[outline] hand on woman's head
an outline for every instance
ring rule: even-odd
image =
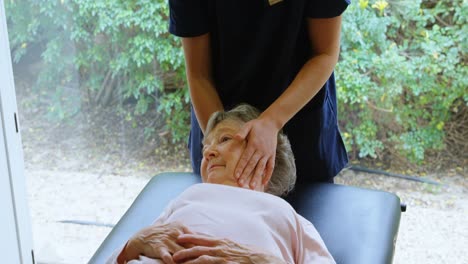
[[[242,104],[226,112],[216,112],[210,117],[205,131],[204,148],[201,170],[203,182],[230,185],[238,187],[249,188],[249,184],[255,183],[254,190],[266,192],[278,196],[286,195],[294,186],[296,179],[296,170],[294,157],[289,140],[282,132],[272,128],[259,120],[260,112],[255,108],[249,105]],[[236,177],[235,172],[243,165],[249,167],[248,172],[244,171],[249,176]],[[261,162],[255,158],[251,163],[253,155],[249,154],[258,151],[262,153],[267,153],[268,158],[263,157]],[[265,148],[269,151],[260,150]]]
[[[278,129],[270,122],[265,119],[257,118],[246,123],[236,136],[236,139],[241,140],[246,140],[248,143],[236,167],[235,175],[240,185],[255,189],[256,186],[261,185],[266,185],[271,178],[275,164],[275,158],[277,147]]]
[[[214,128],[209,131],[204,140],[203,155],[201,166],[201,173],[203,182],[221,184],[239,187],[237,180],[234,175],[235,168],[246,146],[246,140],[235,140],[235,136],[245,122],[233,119],[226,119],[217,124]],[[255,189],[259,191],[265,191],[262,184]]]

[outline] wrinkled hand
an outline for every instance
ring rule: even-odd
[[[237,134],[235,137],[238,140],[247,140],[247,145],[239,160],[235,170],[235,177],[237,178],[238,184],[242,187],[249,186],[253,189],[261,184],[263,185],[267,183],[271,177],[275,164],[275,157],[276,153],[278,129],[270,122],[265,119],[258,118],[250,121],[245,124]]]
[[[271,264],[283,264],[287,263],[277,257],[243,245],[241,245],[227,239],[219,239],[203,235],[188,234],[179,236],[178,242],[182,244],[190,244],[194,245],[190,248],[179,251],[173,255],[173,259],[178,263],[191,264]]]
[[[172,222],[164,225],[152,225],[141,230],[134,235],[128,242],[124,250],[126,255],[132,259],[138,258],[141,255],[155,259],[160,259],[167,264],[175,264],[171,255],[185,248],[177,243],[177,238],[183,234],[191,234],[192,232],[186,227],[180,223],[176,222]]]

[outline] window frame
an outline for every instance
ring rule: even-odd
[[[0,248],[2,252],[2,262],[7,263],[23,263],[27,264],[34,263],[34,257],[30,217],[27,202],[26,181],[24,173],[24,163],[22,145],[18,119],[16,99],[12,67],[5,12],[4,1],[0,1],[0,206],[1,210],[0,231]]]

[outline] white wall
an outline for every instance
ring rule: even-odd
[[[19,125],[16,121],[17,109],[13,77],[4,6],[4,1],[0,0],[0,241],[1,263],[24,264],[33,263],[32,252],[32,239],[29,213],[27,205],[27,197],[24,173],[24,165]]]

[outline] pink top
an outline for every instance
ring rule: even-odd
[[[202,183],[193,185],[187,189],[171,203],[155,222],[157,224],[163,224],[175,221],[181,222],[194,232],[220,238],[226,238],[241,244],[254,246],[279,257],[289,263],[303,264],[314,263],[335,263],[324,243],[314,226],[307,220],[301,216],[284,200],[274,195],[225,185]]]

